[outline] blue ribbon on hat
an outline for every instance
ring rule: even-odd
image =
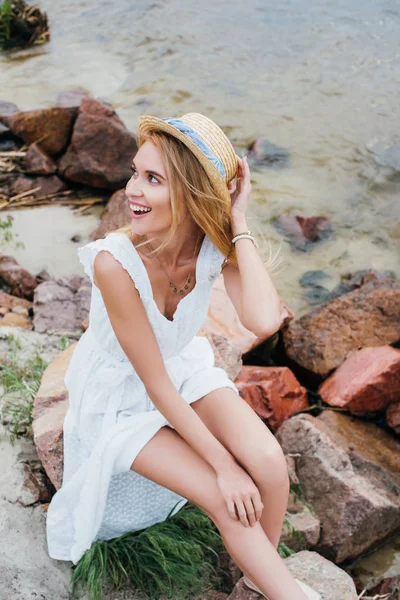
[[[188,137],[203,153],[216,167],[220,174],[225,178],[225,169],[222,163],[216,155],[212,151],[207,145],[200,137],[196,130],[195,130],[180,119],[172,118],[166,118],[161,119],[177,129]]]

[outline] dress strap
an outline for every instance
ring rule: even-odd
[[[112,232],[105,237],[89,243],[77,249],[78,258],[84,268],[84,272],[88,275],[93,286],[97,288],[94,282],[94,260],[100,250],[108,250],[114,257],[125,269],[129,273],[142,300],[151,300],[152,296],[151,286],[143,271],[144,266],[138,254],[127,245],[128,238],[124,241],[121,234],[116,232]]]

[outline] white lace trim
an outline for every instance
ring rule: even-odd
[[[94,278],[94,270],[93,266],[96,255],[102,250],[108,250],[114,257],[125,269],[129,274],[133,281],[139,293],[142,300],[152,300],[151,290],[149,290],[143,277],[140,266],[137,261],[132,259],[133,253],[129,253],[128,249],[115,234],[109,234],[106,238],[102,238],[78,248],[77,253],[80,261],[84,268],[85,273],[89,276],[91,282],[95,287]]]

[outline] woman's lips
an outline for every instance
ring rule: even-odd
[[[140,219],[150,214],[151,212],[152,211],[146,212],[144,212],[140,214],[135,214],[133,210],[131,210],[131,215],[133,219]]]

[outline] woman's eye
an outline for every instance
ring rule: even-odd
[[[148,176],[150,178],[154,179],[156,183],[159,183],[158,179],[156,179],[153,175],[149,173]],[[133,175],[137,172],[135,167],[132,166],[130,167],[133,173]]]

